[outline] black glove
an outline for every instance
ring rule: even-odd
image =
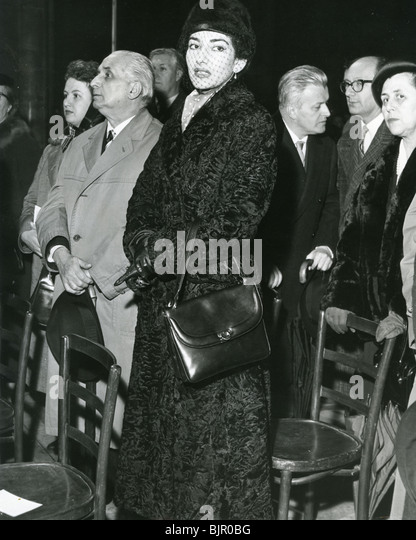
[[[126,281],[128,287],[136,293],[150,285],[151,280],[156,277],[150,258],[148,250],[148,240],[152,231],[144,231],[136,235],[130,243],[129,248],[133,262],[124,275],[119,278],[114,285],[116,288]]]

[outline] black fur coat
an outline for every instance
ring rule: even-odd
[[[151,519],[201,519],[202,506],[209,505],[214,509],[214,519],[272,519],[267,391],[263,367],[259,365],[198,385],[184,384],[175,377],[162,313],[175,287],[175,280],[158,278],[139,297],[139,308],[128,400],[125,412],[115,503]],[[149,243],[152,260],[156,254],[151,249],[157,239],[168,239],[176,244],[177,231],[187,231],[191,222],[198,217],[201,223],[197,237],[207,243],[209,239],[255,239],[257,228],[268,207],[276,177],[276,135],[272,118],[254,99],[253,95],[240,83],[233,81],[216,94],[197,114],[183,134],[181,128],[181,109],[164,126],[159,140],[149,156],[129,203],[124,241],[127,257],[129,240],[139,231],[153,231]],[[188,279],[184,298],[191,298],[226,286],[229,281],[218,275],[200,275]]]
[[[387,316],[389,311],[393,311],[405,318],[406,309],[402,291],[400,264],[403,254],[403,225],[406,212],[416,192],[416,151],[409,159],[398,184],[396,186],[396,170],[400,139],[396,139],[376,162],[368,167],[363,181],[354,196],[344,224],[337,250],[337,261],[332,271],[327,291],[322,302],[321,308],[336,307],[352,311],[359,315],[378,321]]]

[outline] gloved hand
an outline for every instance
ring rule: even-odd
[[[348,332],[347,320],[348,316],[351,312],[346,310],[334,307],[331,307],[326,309],[325,313],[325,317],[327,322],[332,329],[338,334],[344,334]]]
[[[130,252],[132,256],[133,262],[124,275],[119,278],[114,285],[116,288],[126,281],[127,286],[136,293],[150,285],[151,280],[156,276],[150,258],[147,246],[148,244],[149,232],[146,231],[135,237],[129,247]]]
[[[380,322],[376,332],[376,341],[381,342],[385,339],[390,339],[404,333],[406,331],[407,327],[403,319],[397,314],[391,311],[388,316]]]

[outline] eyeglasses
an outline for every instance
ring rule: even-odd
[[[363,89],[365,84],[367,83],[371,83],[374,81],[370,80],[366,80],[358,79],[351,83],[347,81],[343,81],[340,85],[340,89],[345,95],[349,87],[352,87],[353,91],[357,93],[361,92]]]

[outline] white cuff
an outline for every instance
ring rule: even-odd
[[[314,248],[326,251],[328,255],[329,255],[331,259],[334,259],[334,255],[331,249],[327,246],[318,246]]]
[[[60,248],[64,247],[66,246],[61,245],[57,245],[52,247],[49,253],[47,260],[48,263],[53,263],[55,262],[53,258],[54,253]]]

